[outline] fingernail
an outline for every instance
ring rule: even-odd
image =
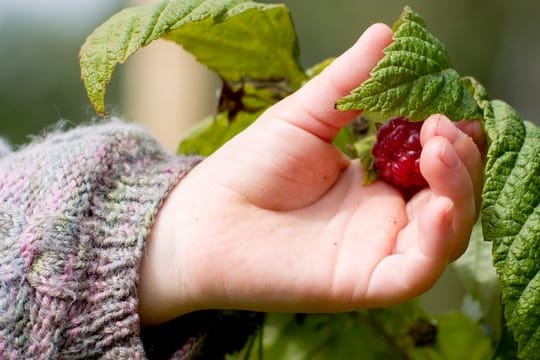
[[[442,148],[439,156],[442,162],[449,168],[455,168],[459,165],[460,161],[460,160],[457,154],[454,149],[450,144],[446,143],[445,143]]]
[[[452,144],[456,141],[460,135],[460,133],[454,124],[447,118],[443,116],[438,116],[437,121],[438,119],[435,136],[436,135],[442,136],[448,139]]]

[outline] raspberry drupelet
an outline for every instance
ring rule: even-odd
[[[405,117],[398,117],[392,119],[382,126],[377,131],[377,140],[373,148],[372,152],[374,159],[374,165],[378,172],[380,178],[397,188],[401,191],[406,198],[409,198],[417,192],[428,185],[421,173],[419,165],[420,161],[420,155],[422,148],[420,142],[420,130],[423,122],[411,122]]]

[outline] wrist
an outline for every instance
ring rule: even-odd
[[[185,247],[187,239],[195,240],[188,235],[191,231],[185,227],[194,209],[189,209],[189,193],[193,194],[193,190],[185,191],[184,187],[189,187],[189,175],[174,187],[169,195],[165,200],[157,214],[155,221],[147,238],[145,252],[141,260],[140,269],[140,276],[138,288],[139,306],[139,313],[142,325],[154,325],[166,322],[177,317],[200,309],[190,282],[188,280]]]

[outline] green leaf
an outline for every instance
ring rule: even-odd
[[[209,118],[195,125],[179,144],[178,153],[183,154],[196,154],[204,156],[208,156],[237,134],[241,132],[257,119],[263,111],[290,93],[279,83],[255,82],[244,82],[236,83],[224,82],[220,99],[219,112],[215,117]]]
[[[372,134],[363,138],[354,144],[354,147],[364,170],[364,185],[369,185],[373,183],[378,177],[378,173],[374,166],[373,167],[374,159],[372,153],[373,146],[376,142],[376,134]]]
[[[354,144],[357,140],[357,136],[353,132],[350,125],[349,126],[342,127],[333,140],[333,144],[337,146],[344,154],[351,158],[355,158],[357,156],[356,152],[354,148]]]
[[[451,313],[436,317],[439,330],[438,339],[436,348],[445,360],[460,360],[464,359],[473,360],[484,360],[491,359],[494,352],[492,348],[490,339],[485,335],[480,327],[471,319],[462,313]]]
[[[381,359],[400,359],[399,354],[395,348],[390,347],[383,336],[370,324],[366,312],[357,313],[330,314],[301,314],[297,315],[283,314],[269,314],[263,330],[263,359],[312,360],[354,359],[372,360]]]
[[[272,81],[286,80],[292,89],[298,88],[306,77],[299,64],[298,55],[298,44],[294,27],[288,9],[282,5],[263,4],[244,0],[169,0],[137,7],[127,8],[112,17],[96,29],[87,39],[80,52],[81,75],[90,100],[98,113],[103,114],[105,110],[104,101],[106,88],[117,65],[126,61],[134,52],[159,38],[165,38],[177,42],[195,55],[199,61],[218,73],[224,80],[239,81],[246,79]]]
[[[345,359],[399,359],[424,360],[428,359],[439,360],[445,359],[437,349],[439,333],[436,325],[426,314],[417,301],[411,301],[390,308],[365,310],[356,312],[333,314],[268,314],[263,328],[262,349],[263,359],[299,359],[322,360]],[[462,335],[465,337],[470,333],[466,332]]]
[[[493,358],[495,360],[515,360],[517,357],[517,344],[510,329],[505,326],[503,330],[501,338],[497,346],[496,351]]]
[[[470,119],[480,118],[478,107],[473,97],[468,91],[459,75],[452,67],[449,56],[443,44],[427,30],[423,21],[417,13],[406,7],[394,27],[393,42],[385,48],[383,58],[372,71],[369,79],[351,93],[338,101],[336,106],[341,110],[362,110],[380,113],[386,118],[396,116],[406,116],[415,121],[425,120],[429,115],[436,113],[443,113],[453,120]]]
[[[492,116],[491,112],[491,108],[490,99],[486,89],[479,81],[474,78],[470,76],[467,76],[462,78],[463,83],[468,91],[472,95],[484,117],[484,118],[488,116]]]
[[[499,277],[506,321],[513,332],[518,345],[520,359],[540,359],[540,129],[530,122],[523,121],[515,111],[505,103],[497,100],[490,103],[492,116],[486,118],[485,129],[489,144],[485,173],[485,184],[483,192],[482,222],[485,239],[493,242],[493,260]]]

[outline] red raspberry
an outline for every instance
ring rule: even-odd
[[[382,179],[399,189],[408,198],[421,189],[427,186],[427,182],[420,172],[419,166],[421,147],[419,136],[422,122],[412,122],[404,117],[397,117],[380,127],[377,132],[377,141],[374,146],[372,152],[374,159],[374,165]]]

